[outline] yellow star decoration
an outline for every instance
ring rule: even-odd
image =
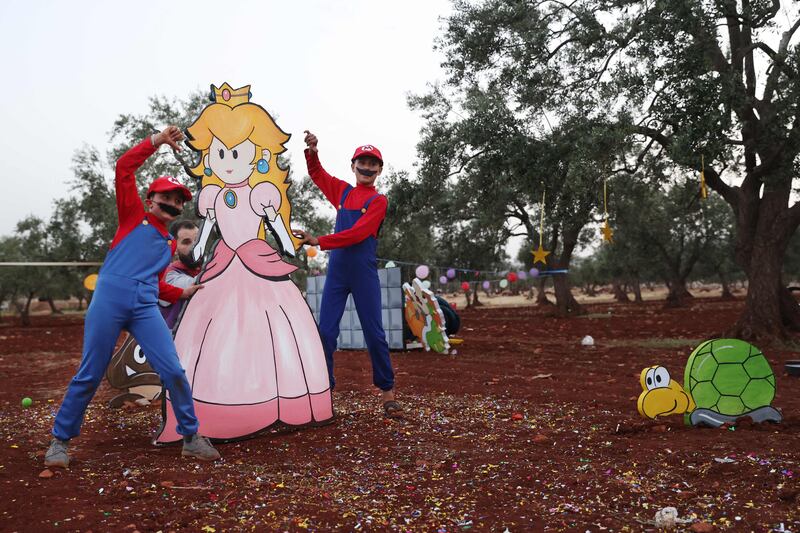
[[[613,231],[609,224],[608,225],[608,220],[605,220],[604,224],[601,230],[603,237],[604,242],[613,243]]]
[[[546,257],[552,252],[544,250],[540,242],[538,249],[532,251],[534,265],[539,262],[546,265]]]

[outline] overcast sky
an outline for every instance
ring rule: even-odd
[[[318,134],[321,160],[329,172],[350,180],[349,159],[355,146],[368,143],[379,146],[389,167],[413,171],[421,119],[406,106],[407,94],[424,92],[428,84],[443,79],[442,56],[432,48],[441,27],[441,17],[451,12],[449,0],[411,0],[388,2],[362,0],[330,1],[173,1],[169,2],[29,1],[3,0],[0,4],[0,36],[3,96],[0,100],[0,155],[5,193],[0,214],[0,236],[12,233],[17,221],[29,213],[48,219],[53,200],[67,195],[72,153],[86,143],[106,152],[108,134],[118,114],[146,112],[148,96],[185,97],[197,88],[206,91],[210,84],[252,85],[253,101],[276,113],[280,127],[294,136],[287,145],[295,171],[305,173],[302,133],[307,128]]]

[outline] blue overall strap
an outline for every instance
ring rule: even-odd
[[[374,199],[380,196],[380,194],[375,194],[366,201],[361,211],[363,213],[361,214],[366,213],[366,212],[369,207],[369,206]],[[378,228],[376,232],[376,238],[380,235],[383,223],[383,221],[381,221],[381,223]]]
[[[376,192],[376,194],[369,198],[365,203],[362,209],[362,212],[365,212],[369,207],[369,206],[374,199],[380,196],[380,194],[377,194]]]
[[[344,205],[345,201],[349,194],[353,189],[353,187],[349,185],[348,185],[346,189],[344,191],[338,206],[338,209],[342,209]]]

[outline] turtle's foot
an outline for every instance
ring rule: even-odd
[[[782,422],[782,415],[778,410],[770,406],[764,406],[753,411],[747,414],[755,423],[768,422],[778,423]]]
[[[708,409],[699,408],[694,410],[690,415],[690,421],[692,426],[706,426],[716,428],[726,423],[733,424],[738,417],[734,416],[724,415]]]
[[[691,413],[690,418],[691,425],[696,426],[707,426],[715,428],[725,424],[735,425],[737,419],[744,417],[748,417],[752,419],[754,423],[770,422],[779,423],[782,421],[782,415],[778,410],[770,406],[764,406],[753,411],[736,416],[724,415],[708,409],[697,409]]]

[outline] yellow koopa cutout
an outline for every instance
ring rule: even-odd
[[[644,417],[654,419],[659,416],[688,413],[695,409],[695,404],[692,398],[688,395],[680,384],[671,378],[667,369],[661,366],[653,366],[641,370],[640,381],[643,391],[638,399],[637,405],[639,413]]]
[[[96,274],[88,274],[83,281],[83,285],[86,289],[90,291],[94,291],[97,283],[98,275]]]

